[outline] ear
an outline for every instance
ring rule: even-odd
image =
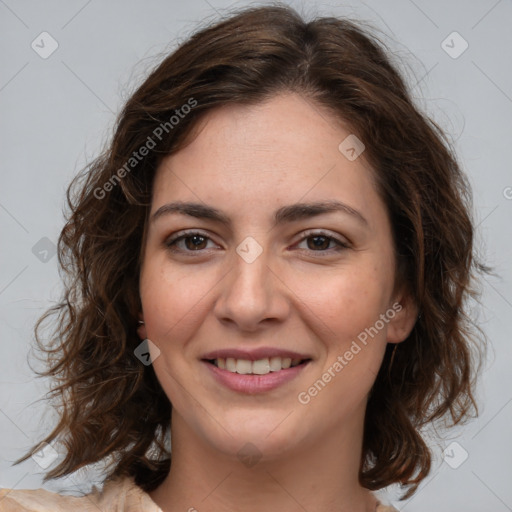
[[[399,343],[405,340],[409,335],[417,321],[419,308],[414,300],[409,293],[404,290],[402,293],[396,295],[395,299],[390,306],[388,318],[390,318],[387,328],[387,342],[392,343]],[[395,315],[391,318],[391,311],[395,311]]]
[[[138,335],[141,340],[145,340],[147,337],[147,332],[142,313],[139,313],[139,325],[137,329],[137,333]]]

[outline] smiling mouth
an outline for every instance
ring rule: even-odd
[[[312,359],[294,359],[275,356],[277,357],[264,358],[253,361],[245,359],[226,358],[206,359],[205,361],[215,366],[220,369],[233,373],[245,375],[265,375],[273,372],[277,372],[301,365],[307,364]]]

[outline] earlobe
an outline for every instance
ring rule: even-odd
[[[394,316],[389,322],[387,330],[387,342],[392,343],[399,343],[405,340],[409,335],[414,327],[418,318],[418,313],[419,309],[415,301],[407,293],[402,296],[393,304],[392,308],[395,312]]]
[[[145,324],[143,320],[141,319],[139,319],[139,325],[137,329],[137,333],[140,339],[143,340],[147,338],[147,333]]]

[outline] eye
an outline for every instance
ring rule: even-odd
[[[208,236],[203,233],[196,231],[187,231],[165,241],[165,245],[173,251],[178,252],[200,252],[206,248],[207,241],[211,240]]]
[[[348,243],[323,231],[308,231],[299,243],[306,241],[307,246],[306,250],[313,251],[313,252],[330,253],[339,251],[350,248]],[[335,243],[334,247],[329,248],[331,243]]]

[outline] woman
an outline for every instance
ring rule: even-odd
[[[414,107],[404,83],[377,40],[353,22],[325,17],[307,23],[286,7],[250,8],[195,34],[156,68],[123,108],[111,146],[71,185],[68,197],[71,213],[59,239],[60,263],[68,273],[65,299],[54,311],[59,319],[54,345],[45,347],[50,357],[48,375],[58,379],[53,394],[61,401],[60,421],[43,443],[60,442],[65,456],[45,479],[65,476],[86,465],[108,460],[104,489],[80,498],[41,491],[2,490],[0,501],[5,510],[232,511],[289,510],[366,512],[395,510],[379,503],[373,491],[398,482],[406,488],[404,499],[412,495],[430,470],[431,454],[418,429],[447,416],[455,425],[477,410],[473,395],[480,354],[478,332],[463,311],[472,292],[474,268],[469,189],[443,133]]]

